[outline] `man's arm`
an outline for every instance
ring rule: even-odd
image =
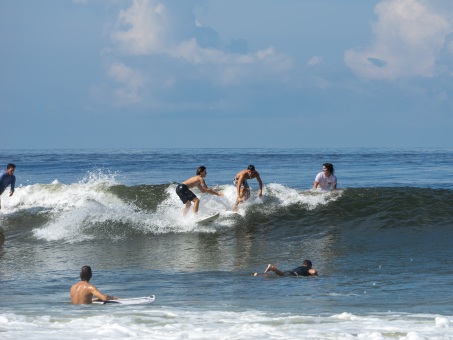
[[[109,296],[104,294],[97,290],[97,288],[95,286],[91,285],[90,290],[93,295],[100,299],[104,301],[109,300],[115,299],[115,297],[113,296]]]
[[[198,187],[201,192],[205,193],[209,193],[213,195],[222,196],[223,196],[223,194],[218,192],[213,189],[209,188],[206,184],[203,178],[202,178]]]
[[[256,178],[259,184],[259,188],[260,188],[258,195],[260,198],[262,195],[262,186],[263,188],[262,182],[260,176],[258,172],[256,172]]]
[[[11,182],[10,192],[9,196],[12,196],[14,192],[15,188],[16,177],[13,174]]]

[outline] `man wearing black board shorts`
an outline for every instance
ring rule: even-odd
[[[194,204],[194,212],[197,216],[199,205],[199,200],[197,197],[190,189],[196,187],[203,193],[207,193],[219,196],[223,196],[223,193],[217,192],[217,186],[211,189],[206,185],[204,178],[207,174],[206,167],[200,166],[196,172],[196,176],[190,178],[185,181],[181,184],[176,187],[176,192],[180,199],[186,206],[184,210],[184,215],[185,217],[191,206],[191,202],[195,203]]]

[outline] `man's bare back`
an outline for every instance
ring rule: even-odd
[[[196,187],[202,191],[202,192],[206,191],[207,187],[204,180],[202,176],[199,175],[192,177],[183,182],[189,189]]]
[[[71,302],[74,304],[91,304],[94,296],[104,301],[108,300],[119,299],[114,296],[109,296],[99,292],[95,286],[89,283],[92,276],[91,266],[83,266],[81,270],[80,275],[81,281],[73,285],[70,289]]]
[[[93,295],[102,300],[108,300],[109,296],[105,295],[98,291],[95,286],[85,281],[80,281],[72,286],[70,290],[71,300],[73,304],[92,304]]]

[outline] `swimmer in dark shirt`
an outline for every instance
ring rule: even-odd
[[[306,259],[307,260],[304,260],[301,266],[289,271],[282,271],[278,269],[277,268],[278,263],[273,264],[275,265],[268,264],[268,265],[264,273],[265,274],[261,274],[255,273],[254,276],[265,276],[269,274],[266,274],[272,271],[279,276],[291,276],[295,277],[304,276],[317,276],[318,274],[316,270],[312,268],[312,263],[310,260]]]

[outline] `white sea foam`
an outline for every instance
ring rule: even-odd
[[[133,203],[125,201],[107,189],[117,184],[114,175],[97,172],[90,172],[77,183],[63,184],[56,179],[49,184],[38,184],[25,186],[17,189],[14,196],[8,197],[2,213],[13,214],[19,211],[31,211],[46,215],[50,219],[45,225],[37,226],[32,232],[36,238],[51,241],[77,242],[98,237],[108,233],[110,238],[122,238],[121,233],[110,232],[118,224],[142,233],[195,232],[214,232],[220,228],[227,228],[233,226],[239,217],[244,217],[251,208],[267,215],[276,209],[296,204],[306,209],[313,209],[337,199],[341,193],[300,191],[278,184],[272,183],[265,185],[262,198],[257,196],[257,191],[253,190],[249,200],[239,205],[238,214],[233,214],[232,210],[237,196],[236,187],[232,185],[221,186],[223,196],[203,194],[195,189],[194,191],[200,199],[199,213],[196,217],[191,209],[185,217],[183,213],[184,206],[175,192],[175,184],[170,184],[166,190],[166,198],[160,203],[155,211],[142,210]],[[220,218],[214,223],[203,225],[196,225],[195,219],[214,212],[220,212]]]
[[[0,314],[0,329],[3,339],[80,339],[116,338],[133,337],[139,339],[180,339],[184,338],[197,339],[396,339],[404,340],[423,339],[448,339],[453,337],[453,329],[436,327],[435,315],[405,315],[397,314],[367,315],[363,316],[346,313],[340,316],[314,316],[293,314],[269,313],[254,311],[215,311],[162,308],[155,306],[140,308],[129,308],[106,306],[97,308],[93,306],[68,307],[73,311],[55,315],[23,315],[8,313]]]

